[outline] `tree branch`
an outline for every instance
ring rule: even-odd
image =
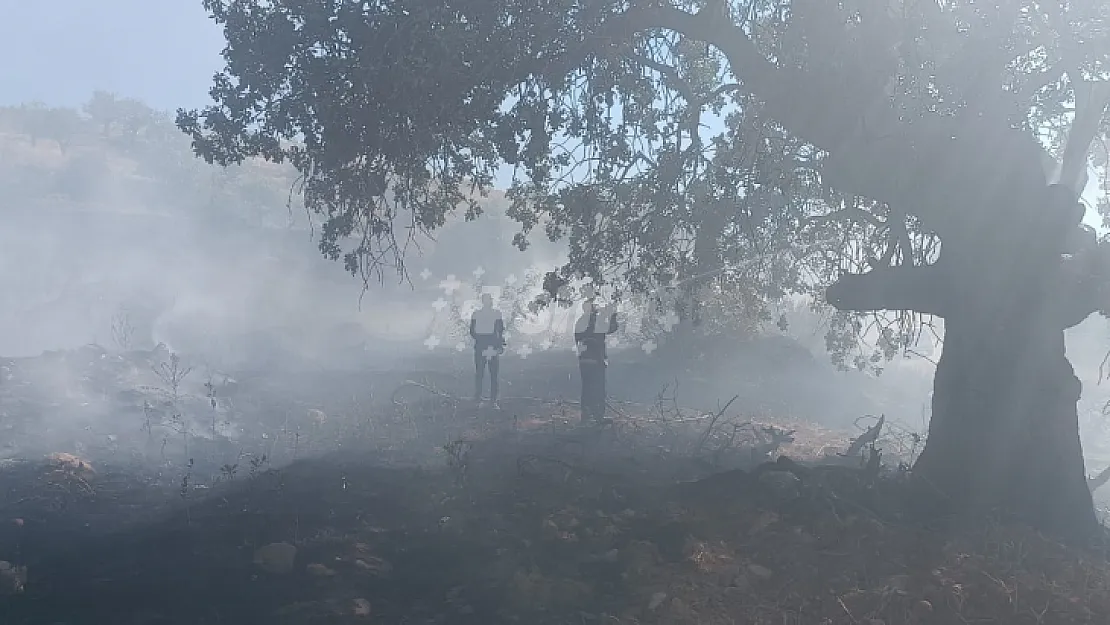
[[[683,78],[675,67],[656,61],[645,56],[633,53],[627,55],[631,60],[657,72],[691,105],[699,103],[700,101],[689,82]]]
[[[948,310],[946,281],[942,271],[935,265],[922,266],[906,266],[881,268],[862,274],[849,274],[842,277],[826,290],[826,301],[840,311],[871,312],[886,310],[905,310],[944,318]]]
[[[641,65],[657,72],[686,100],[688,108],[685,116],[686,118],[680,125],[679,139],[681,140],[681,130],[685,129],[690,135],[692,149],[697,149],[700,144],[699,126],[701,109],[706,102],[697,95],[689,81],[683,78],[677,68],[639,54],[629,53],[628,57]]]
[[[1084,80],[1077,70],[1069,71],[1069,77],[1074,84],[1075,100],[1075,113],[1073,122],[1069,132],[1062,160],[1059,183],[1072,190],[1076,202],[1085,188],[1088,176],[1087,172],[1090,147],[1097,135],[1103,117],[1110,102],[1110,84],[1104,81],[1094,82]]]
[[[736,83],[730,83],[717,87],[706,99],[707,102],[712,100],[725,94],[738,91],[742,91],[742,86]]]

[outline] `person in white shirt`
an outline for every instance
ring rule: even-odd
[[[470,321],[470,335],[474,341],[475,385],[475,401],[481,403],[485,372],[488,366],[490,374],[490,400],[497,407],[498,393],[499,356],[504,353],[505,344],[504,335],[504,324],[501,311],[494,307],[492,294],[482,294],[482,308],[473,312]]]

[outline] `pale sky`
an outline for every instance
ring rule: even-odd
[[[0,46],[0,104],[16,104],[36,100],[57,106],[78,106],[87,100],[93,91],[100,89],[139,99],[156,109],[192,108],[205,105],[211,76],[221,68],[222,33],[204,11],[201,0],[54,0],[37,2],[25,0],[0,0],[0,22],[4,25]]]

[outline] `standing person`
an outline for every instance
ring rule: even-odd
[[[574,336],[577,347],[582,387],[580,404],[583,422],[589,419],[599,423],[604,420],[606,409],[606,373],[607,365],[606,340],[608,334],[615,333],[618,329],[616,311],[608,312],[607,328],[603,328],[598,325],[600,313],[592,298],[585,301],[582,306],[583,313],[576,322]]]
[[[498,391],[499,357],[504,351],[504,324],[501,311],[493,307],[493,296],[486,292],[482,297],[482,308],[472,312],[469,331],[474,343],[475,385],[475,401],[481,404],[484,384],[484,376],[487,366],[490,373],[490,397],[494,407],[497,408]]]

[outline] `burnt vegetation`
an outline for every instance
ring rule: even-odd
[[[712,321],[725,309],[752,328],[786,327],[783,302],[802,297],[833,311],[824,342],[837,367],[875,372],[931,331],[942,335],[927,432],[908,431],[890,414],[861,419],[855,431],[833,432],[787,415],[758,415],[744,398],[684,400],[685,385],[667,386],[653,401],[611,395],[607,422],[585,428],[558,359],[539,357],[509,375],[499,413],[473,406],[458,395],[466,385],[444,362],[399,365],[389,372],[273,374],[238,383],[199,380],[177,354],[126,349],[80,356],[116,377],[96,389],[135,385],[126,376],[150,369],[164,386],[138,394],[144,434],[131,448],[113,439],[107,468],[64,453],[5,466],[0,501],[0,614],[6,622],[527,623],[1101,623],[1110,617],[1110,560],[1091,492],[1106,483],[1110,469],[1088,478],[1079,432],[1080,381],[1065,351],[1065,332],[1094,315],[1110,316],[1110,243],[1089,226],[1087,199],[1108,219],[1110,9],[1098,2],[880,0],[381,0],[203,0],[226,37],[225,69],[213,79],[211,107],[177,111],[176,122],[198,158],[221,167],[268,160],[295,170],[294,194],[319,221],[318,250],[372,290],[388,277],[406,279],[422,238],[433,237],[456,215],[482,220],[484,198],[503,183],[521,251],[536,234],[568,245],[567,263],[539,277],[536,297],[514,302],[514,316],[574,304],[575,286],[586,279],[621,300],[676,302],[675,336],[654,357],[672,361],[666,373],[713,370],[704,353],[733,345]],[[102,94],[87,106],[98,132],[128,144],[135,112]],[[64,114],[37,106],[29,116],[32,140],[53,139],[65,153]],[[33,384],[37,361],[13,362],[5,391]],[[623,387],[643,392],[650,368],[642,359]],[[121,318],[113,335],[134,332]]]

